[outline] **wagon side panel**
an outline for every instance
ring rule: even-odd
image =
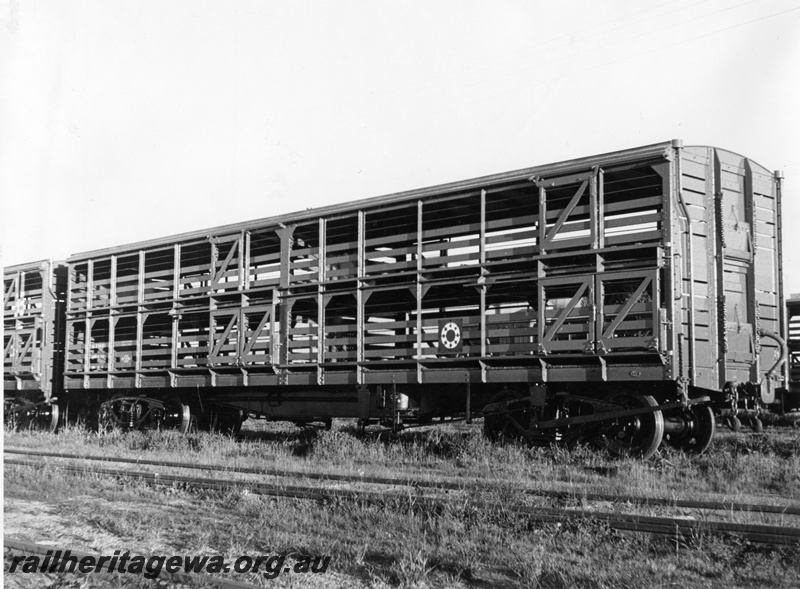
[[[4,272],[4,389],[7,395],[13,395],[17,391],[30,391],[43,393],[45,401],[59,390],[61,381],[60,307],[63,295],[63,272],[59,266],[50,261],[7,267]]]
[[[275,230],[266,229],[216,235],[196,240],[116,252],[94,258],[72,260],[69,264],[69,292],[67,308],[66,388],[133,389],[247,385],[251,375],[257,383],[274,384],[273,361],[276,299],[275,291],[280,281],[280,239]]]
[[[671,234],[672,146],[661,145],[511,173],[414,193],[416,197],[383,198],[325,211],[217,230],[76,257],[69,261],[66,386],[70,389],[148,389],[212,387],[231,395],[263,387],[413,386],[555,382],[661,381],[674,378],[671,261],[666,253]]]

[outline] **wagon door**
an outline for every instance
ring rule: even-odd
[[[759,361],[760,344],[758,335],[759,321],[759,291],[770,290],[772,267],[757,268],[756,239],[754,231],[754,204],[752,172],[749,162],[744,158],[717,149],[714,163],[715,169],[718,245],[721,261],[718,269],[720,288],[719,312],[721,337],[720,342],[720,369],[722,382],[757,382],[761,379]]]

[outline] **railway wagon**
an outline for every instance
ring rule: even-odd
[[[800,294],[793,294],[786,300],[787,316],[787,339],[789,354],[788,392],[785,396],[782,409],[785,411],[796,411],[800,410]]]
[[[4,377],[4,409],[7,420],[13,424],[53,430],[58,426],[59,417],[58,394],[62,387],[63,371],[63,298],[67,268],[48,260],[6,267],[4,273],[3,341],[4,345],[3,369]]]
[[[306,423],[348,417],[395,427],[482,415],[487,436],[543,443],[600,440],[614,453],[648,456],[664,441],[690,452],[702,452],[714,437],[715,414],[759,410],[783,383],[785,353],[780,241],[780,177],[745,157],[714,147],[685,147],[674,141],[76,255],[68,259],[63,403],[101,414],[100,420],[133,426],[148,421],[181,429],[218,424],[235,429],[245,416]]]

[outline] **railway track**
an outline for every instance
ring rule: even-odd
[[[79,560],[88,556],[96,558],[100,555],[66,547],[56,546],[52,544],[36,543],[22,540],[15,538],[4,536],[3,544],[4,549],[29,555],[52,555],[59,551],[64,555],[67,551]],[[214,578],[210,576],[194,573],[170,573],[162,569],[158,574],[158,578],[169,583],[182,582],[192,582],[205,587],[213,587],[219,589],[256,589],[260,586],[227,579]]]
[[[692,520],[680,517],[667,517],[607,512],[585,509],[556,508],[494,502],[458,497],[460,507],[478,510],[499,510],[535,521],[546,523],[560,522],[566,520],[592,519],[606,522],[612,529],[669,536],[680,540],[696,537],[702,534],[735,534],[755,543],[786,545],[800,543],[800,528],[758,524]],[[51,468],[70,473],[89,474],[141,481],[155,486],[171,486],[180,485],[205,490],[245,489],[252,493],[267,496],[327,502],[341,500],[381,503],[391,502],[440,509],[453,502],[453,498],[425,495],[418,488],[414,494],[407,492],[402,493],[313,487],[305,485],[269,484],[231,479],[174,475],[114,468],[93,467],[86,464],[65,464],[29,459],[6,459],[4,464],[35,468]],[[361,477],[351,477],[352,482],[365,482]],[[749,506],[765,508],[775,506]],[[725,504],[725,509],[730,509],[730,504]]]
[[[16,448],[5,448],[3,453],[16,455],[138,465],[177,469],[200,470],[233,474],[253,474],[286,478],[318,480],[326,482],[361,483],[416,488],[425,488],[449,491],[463,491],[486,490],[498,487],[496,483],[488,483],[479,481],[425,480],[396,477],[361,476],[332,473],[308,472],[266,468],[226,467],[209,464],[192,464],[180,462],[105,456],[36,451]],[[673,498],[653,497],[596,493],[580,493],[527,488],[519,491],[528,496],[550,497],[561,501],[578,500],[617,503],[626,503],[643,506],[657,506],[714,511],[793,515],[800,515],[800,506],[784,506],[736,502],[685,500]]]

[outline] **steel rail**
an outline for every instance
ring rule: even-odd
[[[349,475],[344,474],[295,471],[288,471],[279,469],[242,467],[232,468],[208,464],[193,464],[177,462],[52,452],[44,452],[12,448],[4,448],[4,453],[21,455],[131,464],[229,473],[234,474],[255,474],[291,478],[307,478],[313,480],[399,486],[448,490],[496,489],[497,484],[477,481],[468,483],[458,483],[444,480],[432,481],[392,477]],[[771,514],[800,515],[800,506],[787,506],[756,504],[737,502],[686,500],[680,499],[596,493],[579,494],[562,491],[522,488],[520,492],[527,495],[549,497],[560,500],[581,499],[651,506],[661,506],[703,510]]]
[[[41,544],[22,540],[4,535],[3,544],[4,548],[23,553],[37,555],[45,555],[49,552],[53,555],[60,550],[63,556],[68,552],[79,560],[85,557],[98,558],[99,554],[55,546],[50,544]],[[256,585],[225,579],[218,579],[197,573],[189,573],[185,572],[171,573],[162,569],[159,573],[158,577],[169,582],[200,582],[204,587],[208,586],[220,589],[263,589]],[[57,571],[36,571],[44,573],[56,572]],[[136,574],[143,574],[150,571],[145,570]]]
[[[591,510],[538,507],[467,499],[459,502],[465,507],[482,510],[496,509],[542,522],[557,522],[567,519],[593,519],[606,522],[613,529],[664,535],[677,538],[694,537],[702,533],[739,534],[751,542],[773,544],[800,544],[800,528],[754,524],[689,520],[690,519],[601,512]],[[41,468],[51,467],[65,472],[102,475],[137,480],[150,484],[164,486],[187,485],[206,490],[227,490],[245,487],[249,492],[266,496],[313,500],[323,502],[334,500],[349,500],[375,503],[394,501],[440,508],[453,503],[453,499],[444,499],[420,495],[358,491],[301,486],[279,486],[243,481],[169,475],[116,469],[92,468],[35,461],[10,459],[4,464]]]

